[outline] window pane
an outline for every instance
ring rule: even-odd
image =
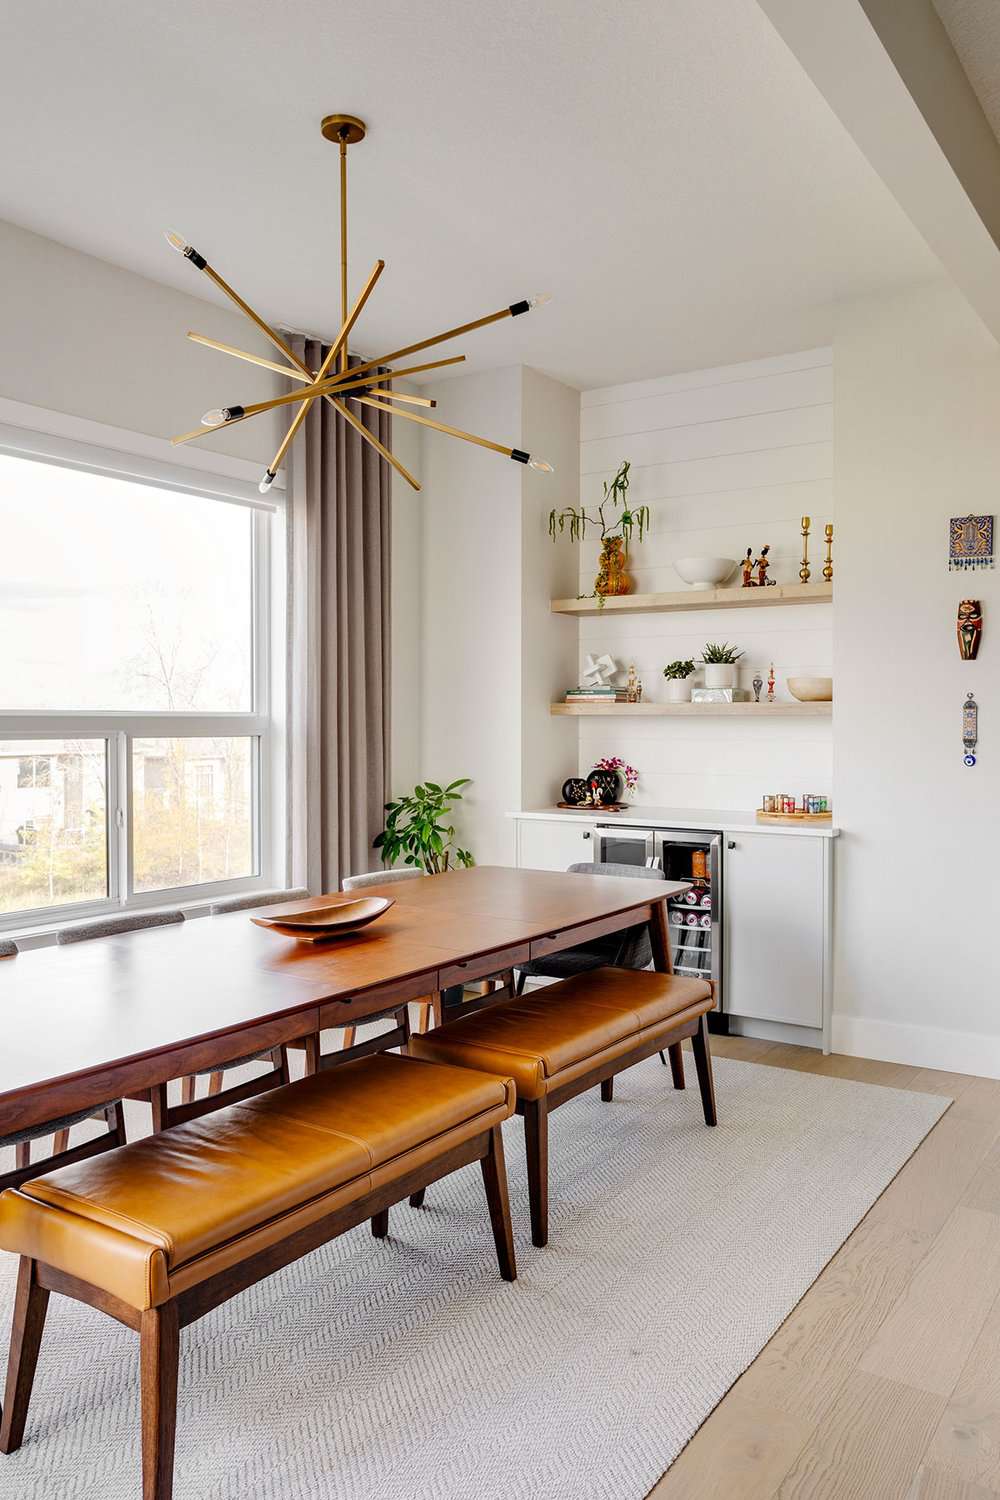
[[[248,737],[219,738],[135,739],[132,748],[133,826],[133,884],[136,891],[151,891],[254,875],[252,820],[252,759],[256,742]]]
[[[252,711],[252,511],[235,505],[0,454],[0,529],[6,566],[0,597],[0,639],[4,644],[0,708],[129,711]]]
[[[107,894],[107,757],[105,740],[26,740],[0,741],[0,912],[5,913],[104,898]]]

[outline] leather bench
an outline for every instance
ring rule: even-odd
[[[89,1303],[140,1334],[143,1500],[171,1500],[180,1327],[367,1218],[377,1236],[386,1234],[388,1207],[473,1160],[480,1159],[500,1271],[506,1281],[516,1276],[500,1124],[512,1114],[516,1095],[509,1079],[386,1053],[358,1059],[30,1181],[0,1195],[0,1247],[21,1255],[0,1439],[0,1452],[13,1453],[22,1440],[49,1294],[53,1291]]]
[[[520,998],[496,1003],[409,1040],[410,1054],[424,1059],[511,1076],[517,1085],[517,1111],[524,1116],[532,1235],[535,1246],[545,1246],[548,1234],[548,1114],[559,1105],[599,1083],[603,1100],[611,1101],[614,1075],[670,1047],[675,1087],[685,1087],[679,1045],[684,1038],[691,1037],[706,1125],[717,1124],[706,1015],[714,1003],[711,986],[705,981],[669,973],[606,967],[582,973]],[[414,1207],[423,1204],[420,1190],[409,1199]]]

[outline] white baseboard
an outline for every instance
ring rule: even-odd
[[[846,1055],[1000,1079],[1000,1035],[972,1033],[935,1027],[905,1024],[833,1014],[831,1035],[832,1051]]]

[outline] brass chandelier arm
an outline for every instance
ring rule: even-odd
[[[305,375],[298,370],[218,341],[194,331],[189,331],[186,336],[189,340],[267,369],[271,371],[297,381],[312,382],[314,378],[311,374]]]
[[[362,373],[377,366],[391,364],[394,360],[425,349],[514,315],[511,308],[508,307],[467,324],[458,326],[438,335],[368,361],[352,369],[351,374]]]
[[[377,395],[387,400],[397,401],[432,409],[438,405],[436,400],[394,390],[376,391]]]
[[[327,397],[351,426],[355,428],[363,439],[371,444],[410,485],[418,492],[422,489],[420,484],[393,455],[363,424],[356,415],[347,408],[341,400],[333,397]],[[396,412],[399,416],[409,415],[408,413]],[[392,411],[391,408],[381,407],[382,410]]]
[[[510,458],[514,456],[515,449],[455,428],[418,414],[405,411],[395,411],[395,416],[420,424],[449,435],[500,453]],[[392,408],[383,405],[381,401],[363,395],[350,398],[381,411],[392,411]]]
[[[258,329],[298,370],[312,380],[313,374],[280,337],[225,281],[207,261],[201,269],[248,318]]]

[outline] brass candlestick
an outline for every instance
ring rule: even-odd
[[[802,559],[802,565],[800,569],[800,579],[803,584],[808,582],[810,577],[810,569],[808,563],[808,541],[811,518],[803,515],[802,520],[803,554]]]
[[[823,577],[827,582],[831,581],[833,576],[832,555],[833,525],[828,523],[825,527],[826,551],[826,558],[825,565],[823,569]]]

